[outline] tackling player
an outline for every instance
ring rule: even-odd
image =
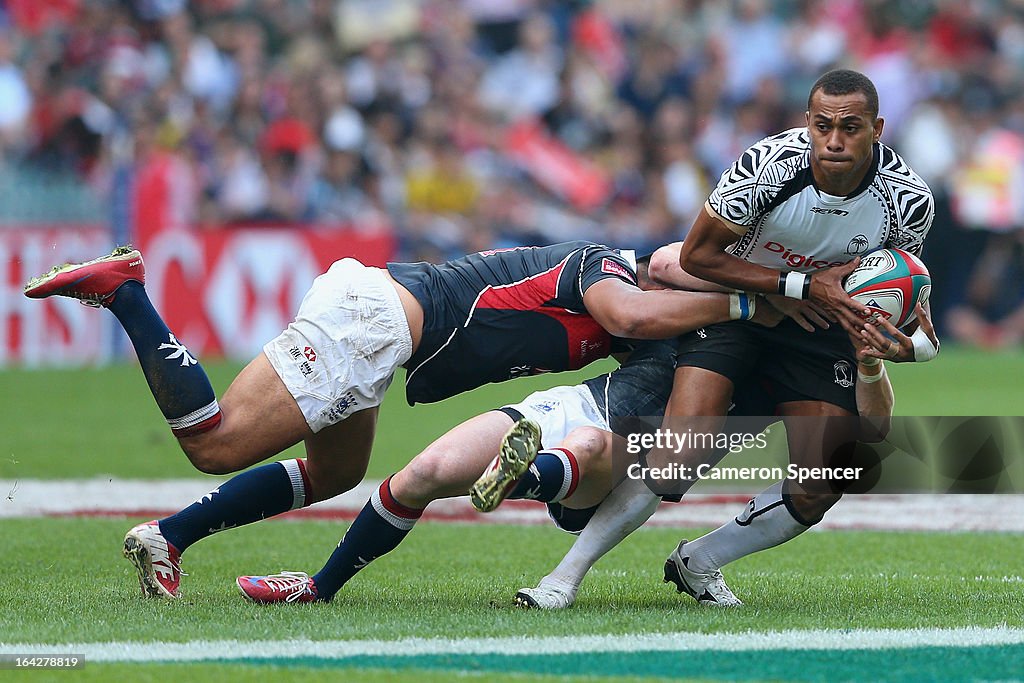
[[[407,367],[406,394],[410,403],[438,401],[489,382],[499,382],[530,373],[576,369],[612,353],[614,338],[664,339],[704,325],[754,315],[755,305],[746,295],[659,291],[630,253],[583,241],[478,253],[440,265],[392,263],[385,269],[367,267],[350,258],[335,262],[307,291],[294,321],[239,373],[219,402],[199,362],[164,324],[145,292],[142,254],[125,246],[87,263],[59,266],[26,284],[25,294],[33,299],[59,295],[111,310],[131,340],[155,400],[189,460],[202,472],[221,474],[242,470],[302,441],[307,457],[268,464],[235,476],[172,517],[135,526],[125,537],[124,553],[136,565],[144,596],[177,597],[180,579],[180,555],[189,545],[218,531],[254,522],[335,496],[355,486],[364,476],[372,445],[380,401],[398,366]]]
[[[478,493],[475,504],[496,506],[503,497],[528,498],[547,503],[553,520],[561,527],[578,532],[584,522],[576,522],[577,517],[590,515],[614,484],[609,467],[609,429],[623,434],[636,427],[630,417],[662,414],[671,389],[675,362],[676,340],[640,342],[619,369],[580,384],[535,392],[519,403],[483,413],[451,429],[381,484],[351,525],[324,567],[313,577],[301,572],[239,577],[236,584],[247,598],[262,603],[327,601],[360,570],[401,543],[432,500],[463,495],[494,459],[491,475],[496,485]],[[758,317],[768,317],[771,306],[759,307]],[[600,428],[589,431],[574,428],[586,425]]]

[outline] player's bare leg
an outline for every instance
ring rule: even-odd
[[[262,351],[235,378],[220,401],[221,422],[213,428],[195,435],[178,437],[180,446],[194,466],[201,471],[210,474],[225,474],[239,471],[279,453],[303,440],[315,437],[294,399]]]
[[[498,451],[503,438],[514,422],[508,414],[495,410],[474,417],[457,426],[430,444],[401,470],[390,478],[391,494],[408,507],[421,509],[435,499],[464,495]]]
[[[464,494],[490,463],[510,432],[514,432],[517,424],[505,411],[489,411],[454,428],[431,444],[399,472],[384,481],[361,512],[321,571],[311,578],[297,572],[267,577],[239,577],[239,586],[248,598],[261,602],[330,600],[343,585],[370,562],[397,547],[413,527],[430,501]],[[576,485],[581,479],[581,468],[570,450],[563,448],[540,452],[532,468],[514,483],[513,497],[533,497],[543,501],[567,499],[573,496]],[[607,492],[609,473],[600,471],[608,461],[589,457],[604,448],[604,432],[581,429],[573,432],[577,440],[567,439],[568,445],[577,444],[584,456],[579,462],[593,466],[592,483],[575,499],[589,505]],[[537,446],[531,442],[531,459]]]
[[[305,470],[311,491],[307,492],[307,504],[330,499],[352,489],[362,481],[370,459],[380,407],[374,407],[354,413],[344,420],[305,438],[304,443],[307,456]]]
[[[25,294],[33,299],[60,296],[75,298],[91,306],[108,308],[120,323],[131,341],[154,398],[172,431],[195,466],[203,472],[222,473],[239,470],[280,451],[311,433],[295,403],[281,381],[262,354],[241,373],[220,403],[196,357],[168,328],[150,301],[145,290],[145,268],[141,253],[128,247],[118,247],[112,253],[84,263],[62,265],[26,283]]]
[[[314,502],[305,460],[292,459],[260,466],[242,473],[223,483],[174,515],[138,525],[128,532],[124,541],[124,555],[135,565],[144,596],[177,598],[181,575],[180,556],[194,543],[216,532],[258,521]],[[235,472],[270,457],[305,438],[322,440],[328,437],[313,434],[291,395],[262,353],[239,374],[222,399],[219,421],[201,433],[179,437],[179,443],[194,465],[202,471],[212,473]]]

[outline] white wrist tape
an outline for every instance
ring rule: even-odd
[[[865,384],[871,384],[880,381],[886,374],[884,363],[877,374],[870,375],[863,373],[859,367],[858,370],[858,379]]]
[[[919,327],[910,337],[913,343],[914,351],[914,358],[916,362],[924,362],[929,361],[937,356],[939,349],[939,344],[933,344],[926,333],[923,328]]]
[[[805,299],[804,286],[808,276],[806,274],[797,272],[790,272],[785,275],[784,292],[784,296],[796,299]]]
[[[749,320],[753,318],[756,306],[756,296],[743,292],[729,294],[730,310],[730,320]]]

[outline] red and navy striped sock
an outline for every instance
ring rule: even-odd
[[[193,355],[170,331],[151,303],[142,284],[129,280],[118,289],[117,296],[109,307],[121,324],[132,343],[154,398],[176,437],[195,435],[216,427],[221,422],[221,411],[206,373]]]
[[[527,472],[521,477],[508,497],[510,499],[528,499],[546,502],[556,502],[573,495],[579,480],[579,466],[573,453],[563,448],[541,450]]]
[[[319,599],[330,600],[337,591],[360,570],[374,560],[397,547],[413,527],[422,514],[424,510],[407,507],[396,500],[390,492],[390,477],[378,488],[353,522],[342,540],[320,572],[313,576]]]
[[[293,459],[264,465],[236,475],[176,514],[159,521],[160,529],[166,539],[181,552],[193,543],[217,532],[251,523],[308,505],[313,500],[304,460]]]

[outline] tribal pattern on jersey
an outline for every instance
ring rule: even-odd
[[[723,173],[707,204],[708,208],[727,222],[739,235],[739,241],[731,247],[731,253],[745,260],[775,269],[807,272],[844,263],[876,247],[897,247],[919,255],[934,217],[934,200],[927,185],[898,154],[884,144],[875,143],[871,168],[861,185],[848,197],[829,196],[816,188],[810,166],[810,140],[806,128],[798,128],[765,138],[744,152],[734,164]]]
[[[525,247],[481,252],[439,265],[423,263],[388,263],[389,273],[418,299],[424,310],[423,334],[419,347],[407,364],[406,394],[410,404],[438,401],[482,385],[526,375],[580,368],[612,353],[612,337],[587,313],[582,294],[595,283],[612,277],[636,286],[636,264],[630,253],[581,240],[544,247]]]

